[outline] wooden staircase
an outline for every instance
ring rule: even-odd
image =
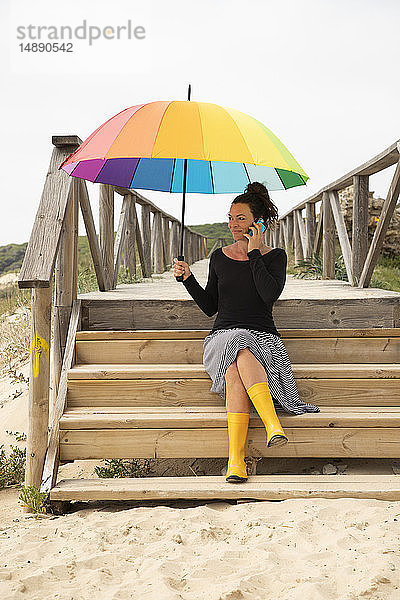
[[[227,417],[223,399],[210,391],[211,381],[202,364],[203,342],[209,330],[164,330],[100,331],[77,331],[75,338],[75,362],[66,374],[67,393],[65,407],[59,422],[59,460],[133,458],[228,457]],[[376,328],[370,329],[279,329],[291,361],[293,372],[301,400],[319,405],[321,412],[292,415],[278,410],[278,415],[290,442],[285,447],[266,448],[264,425],[255,411],[251,413],[245,456],[262,457],[335,457],[398,458],[400,453],[400,328]],[[223,476],[61,480],[50,488],[50,501],[177,498],[255,498],[271,500],[314,496],[332,498],[344,497],[400,499],[400,478],[396,475],[266,475],[250,475],[246,483],[228,484]]]

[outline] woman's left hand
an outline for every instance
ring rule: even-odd
[[[253,233],[251,237],[247,234],[242,234],[249,240],[248,244],[248,248],[247,253],[254,249],[261,249],[263,242],[263,234],[262,230],[261,225],[253,221],[253,225],[249,226]]]

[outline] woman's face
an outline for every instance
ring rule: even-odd
[[[228,214],[228,226],[231,231],[235,241],[242,239],[248,240],[242,235],[245,233],[247,234],[251,225],[253,225],[254,217],[252,213],[248,204],[244,203],[236,203],[232,204],[230,210]]]

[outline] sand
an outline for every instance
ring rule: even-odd
[[[106,599],[264,600],[273,599],[398,600],[400,596],[400,503],[370,499],[326,499],[322,498],[237,503],[216,501],[204,504],[194,501],[162,503],[108,502],[72,503],[71,512],[62,516],[48,514],[36,520],[32,514],[24,513],[18,500],[20,485],[0,491],[0,598],[6,600],[31,599],[89,600]],[[27,432],[28,387],[25,383],[13,382],[9,376],[0,380],[0,442],[9,450],[11,444],[26,447],[5,431]],[[342,460],[339,472],[377,472],[389,472],[390,461]],[[78,461],[60,466],[58,479],[66,477],[92,476],[93,465],[102,461]],[[298,473],[300,464],[321,467],[328,459],[291,461]],[[29,366],[25,365],[16,371],[29,375]]]
[[[62,516],[46,516],[38,521],[15,508],[15,490],[7,490],[4,494],[8,506],[6,522],[0,529],[0,597],[6,600],[55,598],[64,600],[115,599],[170,599],[247,600],[286,599],[394,600],[399,598],[400,548],[400,502],[346,499],[303,499],[278,502],[250,502],[234,505],[224,502],[216,502],[194,507],[178,508],[167,506],[128,507],[105,503]],[[10,510],[14,516],[10,523]]]

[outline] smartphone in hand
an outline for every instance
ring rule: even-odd
[[[255,223],[260,224],[261,224],[262,232],[263,233],[265,232],[266,228],[266,226],[264,220],[261,218]],[[253,235],[253,231],[249,228],[248,235],[251,236]]]

